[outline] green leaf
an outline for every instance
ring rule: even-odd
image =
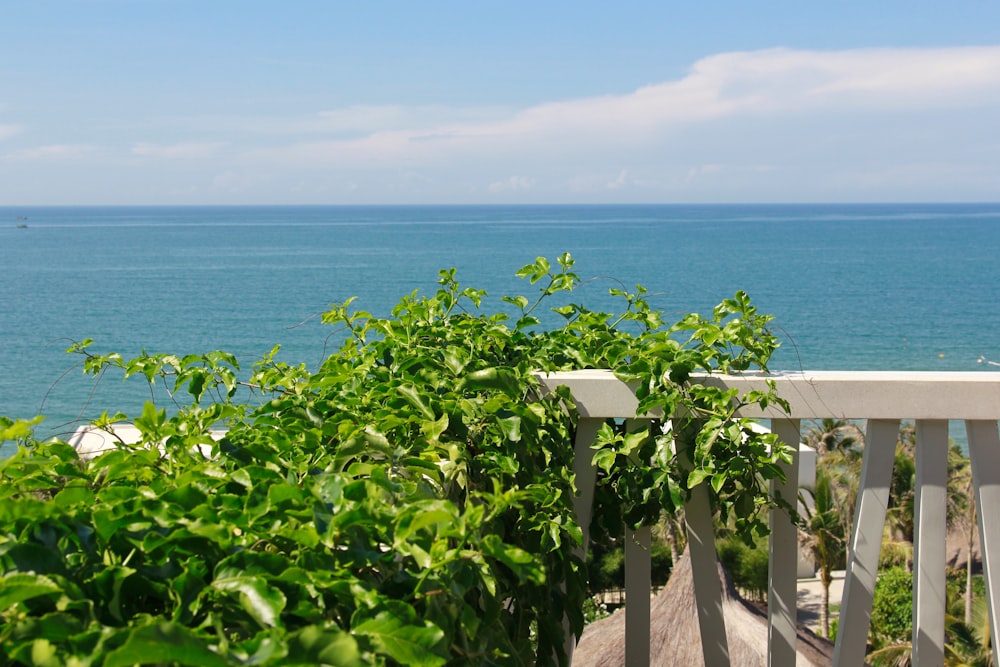
[[[438,440],[444,432],[448,429],[449,423],[449,418],[447,414],[443,414],[439,419],[432,421],[426,421],[421,424],[421,431],[424,436],[430,440]]]
[[[224,593],[236,593],[243,609],[261,625],[267,627],[273,627],[279,624],[281,613],[284,609],[287,601],[285,596],[280,590],[269,585],[262,577],[232,574],[236,571],[226,571],[212,582],[211,587]]]
[[[456,523],[456,508],[442,501],[432,500],[413,504],[405,510],[400,522],[396,535],[396,541],[399,543],[409,539],[411,535],[424,528],[438,523],[452,524]]]
[[[16,603],[34,598],[63,592],[62,588],[49,577],[32,573],[11,572],[4,574],[0,582],[0,610],[10,609]]]
[[[34,542],[18,543],[6,543],[0,542],[0,566],[10,570],[19,570],[23,572],[31,572],[39,574],[66,574],[66,563],[61,554],[50,548]]]
[[[188,384],[188,392],[193,396],[196,401],[199,401],[204,392],[206,383],[208,376],[208,372],[194,372],[190,374],[190,380]],[[178,379],[180,381],[180,375]]]
[[[521,385],[516,375],[511,369],[494,367],[475,371],[466,375],[461,384],[463,388],[470,390],[498,390],[512,397],[519,397],[521,392]]]
[[[11,421],[6,419],[0,423],[0,442],[9,441],[14,441],[29,437],[32,433],[33,427],[43,420],[43,416],[37,416],[30,421],[22,420],[17,420]]]
[[[53,498],[53,502],[57,505],[63,507],[71,507],[75,505],[82,505],[86,507],[92,505],[94,498],[94,492],[87,488],[82,486],[71,486],[63,489]]]
[[[711,471],[701,468],[693,470],[689,473],[687,481],[687,488],[691,489],[697,486],[712,474]]]
[[[62,664],[57,647],[52,644],[48,638],[36,638],[31,642],[30,657],[30,662],[33,667],[62,667]]]
[[[521,438],[521,418],[517,416],[510,417],[498,420],[498,423],[507,440],[511,442],[520,442]]]
[[[545,573],[532,554],[519,547],[504,543],[498,535],[490,534],[483,539],[482,546],[484,554],[492,557],[503,563],[512,570],[517,577],[542,584],[545,580]]]
[[[714,492],[718,494],[728,479],[728,475],[721,473],[716,473],[711,476],[711,486]]]
[[[468,360],[464,355],[460,356],[453,348],[444,353],[443,357],[443,361],[450,371],[456,375],[459,375],[464,369],[468,362]]]
[[[423,416],[428,420],[434,420],[436,417],[434,412],[425,402],[416,387],[412,385],[400,385],[397,389],[398,393],[411,405],[419,410]]]
[[[417,667],[437,667],[446,663],[446,658],[439,653],[444,631],[428,622],[421,623],[417,620],[409,621],[392,611],[398,611],[398,607],[391,611],[384,611],[352,628],[352,633],[364,636],[371,640],[376,649],[402,665]]]
[[[392,451],[392,447],[387,437],[374,426],[367,426],[363,432],[364,439],[368,446],[384,454],[391,455]]]
[[[618,456],[617,452],[608,448],[596,450],[593,456],[593,465],[607,473],[611,471],[615,464]]]
[[[144,626],[129,631],[127,638],[122,645],[108,653],[103,662],[104,667],[127,667],[163,663],[168,663],[194,667],[228,667],[229,662],[211,649],[208,644],[191,630],[178,624],[167,622],[161,622],[152,625]]]
[[[282,665],[290,666],[307,665],[311,667],[319,665],[334,667],[367,667],[370,663],[363,659],[355,639],[349,634],[337,629],[324,629],[317,626],[309,626],[290,635],[288,639],[288,656],[281,661]]]

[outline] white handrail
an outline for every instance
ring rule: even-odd
[[[863,663],[896,442],[901,419],[916,420],[917,494],[915,504],[913,665],[941,665],[944,651],[945,527],[943,510],[947,479],[947,420],[965,420],[980,529],[981,549],[992,635],[1000,638],[997,609],[1000,589],[1000,522],[983,521],[983,509],[1000,505],[1000,372],[901,372],[801,371],[734,375],[698,375],[695,381],[745,392],[766,387],[766,381],[774,382],[779,396],[790,402],[788,414],[775,406],[763,411],[753,405],[743,410],[742,417],[773,419],[772,428],[784,442],[797,445],[801,436],[800,420],[830,418],[867,420],[863,467],[848,557],[834,666],[854,667]],[[788,517],[776,510],[771,519],[768,650],[770,667],[794,667],[796,660],[795,601],[797,537]],[[632,388],[609,371],[589,370],[539,375],[542,384],[550,390],[562,385],[569,388],[582,418],[575,452],[586,457],[600,424],[607,418],[636,419],[661,415],[636,415],[638,403]],[[718,580],[712,563],[705,555],[714,556],[711,521],[701,493],[695,493],[686,509],[691,545],[703,555],[692,559],[706,665],[726,665],[729,661]],[[627,588],[626,599],[641,606],[634,615],[644,627],[627,624],[626,665],[644,667],[649,664],[649,592]],[[580,520],[590,522],[594,480],[589,461],[577,461]],[[797,485],[795,464],[786,468],[787,486]],[[642,587],[647,578],[633,577]],[[647,553],[642,567],[649,567]]]

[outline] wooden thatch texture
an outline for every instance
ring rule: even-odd
[[[667,584],[651,601],[651,665],[659,667],[704,667],[690,559],[686,552],[676,566]],[[731,664],[735,667],[767,667],[767,618],[764,612],[742,599],[720,565],[719,573],[723,588],[723,605]],[[573,656],[573,667],[625,667],[625,648],[624,644],[626,609],[621,609],[606,618],[591,624],[586,628]],[[825,667],[831,665],[834,644],[799,626],[797,666]]]

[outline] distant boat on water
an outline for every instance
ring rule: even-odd
[[[21,221],[27,221],[29,217],[20,215],[15,218],[20,223],[15,226],[20,229],[24,229],[29,227],[26,223]]]

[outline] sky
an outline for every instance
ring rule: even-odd
[[[682,203],[1000,201],[1000,2],[973,0],[954,3],[892,0],[821,3],[792,0],[672,2],[441,1],[71,0],[7,2],[0,21],[0,205]]]

